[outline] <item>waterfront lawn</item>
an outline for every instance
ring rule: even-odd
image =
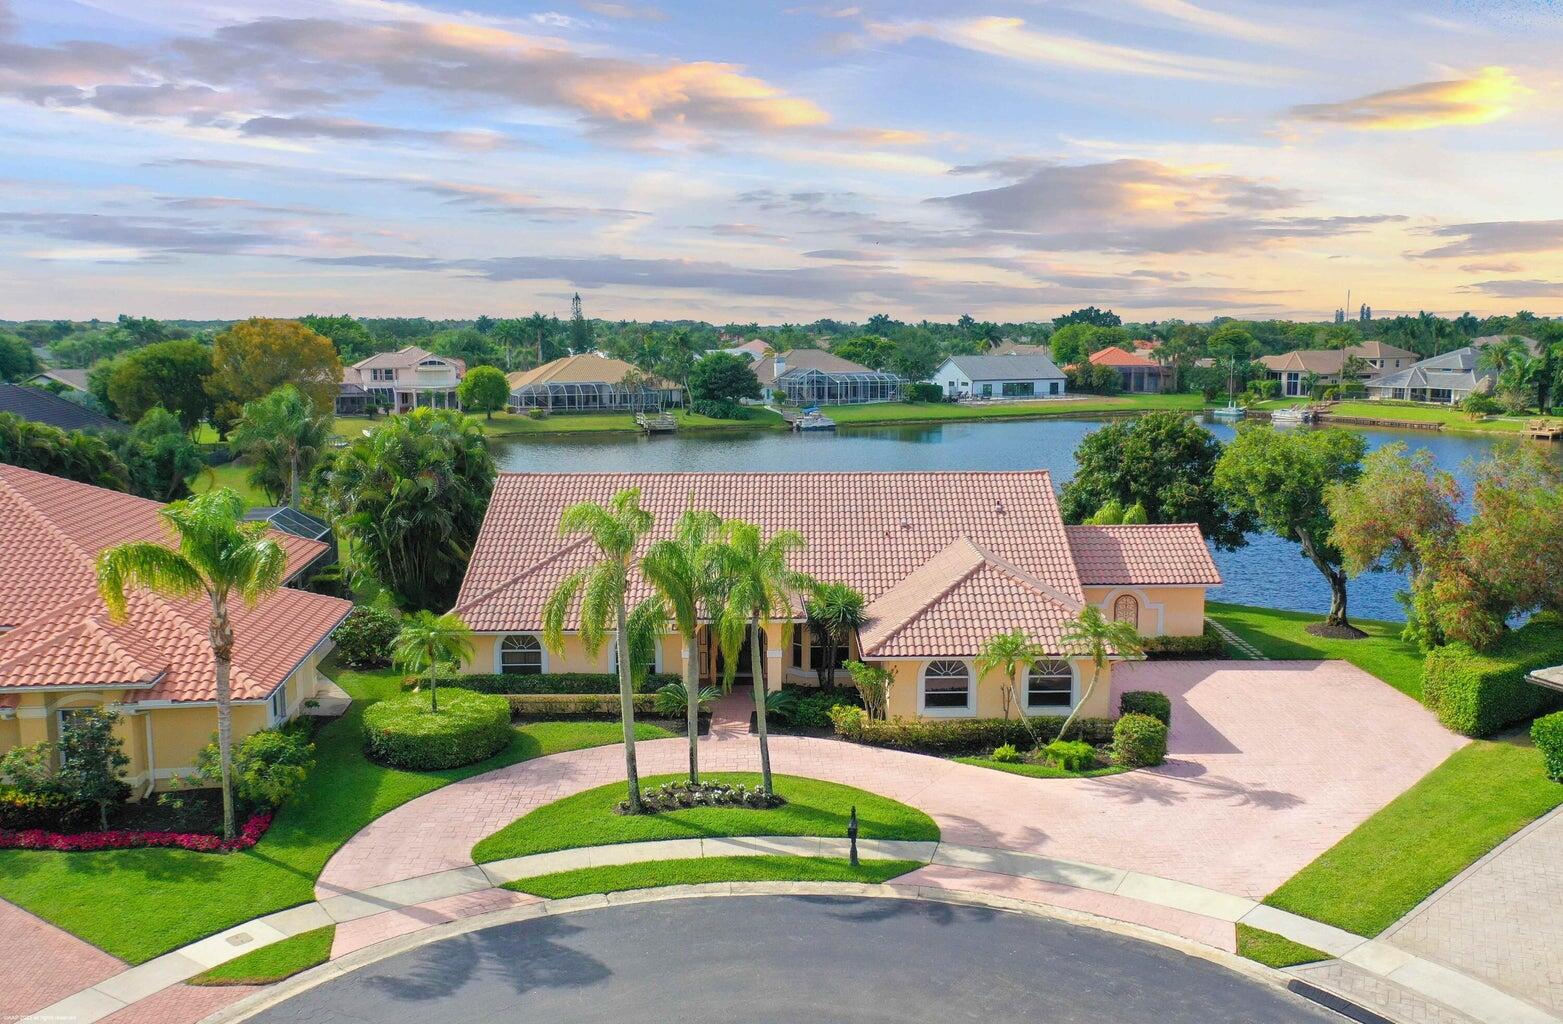
[[[280,810],[270,830],[253,849],[223,856],[172,849],[141,849],[82,853],[0,850],[0,896],[131,963],[139,963],[246,920],[314,900],[314,881],[335,851],[371,821],[407,801],[458,780],[547,754],[620,742],[620,723],[587,721],[533,723],[518,727],[511,745],[489,759],[464,768],[424,773],[400,771],[374,764],[363,757],[361,715],[366,704],[400,692],[400,674],[392,669],[353,672],[328,659],[322,669],[354,697],[354,704],[342,718],[325,726],[316,738],[316,765],[300,793]],[[638,725],[637,736],[647,739],[671,735],[656,726]]]
[[[899,802],[849,786],[793,776],[774,775],[775,791],[789,801],[781,807],[763,810],[725,807],[693,808],[654,814],[622,815],[614,810],[625,794],[624,782],[613,783],[587,790],[537,808],[475,845],[473,860],[480,863],[565,849],[658,840],[740,836],[845,836],[851,806],[857,808],[861,839],[938,840],[939,828],[926,814]],[[702,781],[758,786],[758,773],[701,773]],[[641,778],[644,789],[683,779],[680,774]]]
[[[552,899],[679,885],[726,882],[769,881],[813,881],[879,884],[923,866],[921,862],[906,860],[864,860],[855,868],[845,858],[818,858],[769,855],[682,859],[584,868],[524,879],[506,884],[504,888]]]
[[[1318,637],[1306,631],[1305,625],[1323,621],[1322,613],[1284,611],[1258,607],[1211,602],[1207,606],[1207,615],[1259,649],[1267,657],[1280,660],[1333,659],[1346,660],[1418,701],[1422,695],[1422,655],[1416,644],[1400,639],[1403,624],[1354,618],[1349,621],[1370,636],[1356,641]]]
[[[1522,430],[1527,417],[1498,417],[1476,420],[1457,407],[1418,403],[1364,400],[1338,402],[1330,408],[1331,414],[1340,416],[1370,418],[1378,420],[1444,424],[1447,428],[1462,430],[1512,432]]]
[[[1278,934],[1239,923],[1236,927],[1236,950],[1239,955],[1275,969],[1281,969],[1330,959],[1329,954],[1293,941]]]
[[[637,433],[639,429],[632,413],[557,413],[538,419],[499,411],[490,421],[481,414],[469,414],[468,419],[481,428],[487,436],[496,438],[588,433]],[[682,409],[671,411],[681,430],[701,431],[782,427],[785,423],[777,413],[763,408],[754,408],[755,417],[748,420],[724,420],[698,415]],[[338,417],[335,421],[335,432],[349,439],[359,436],[362,431],[386,422],[387,417]]]
[[[187,984],[202,986],[260,985],[273,983],[292,976],[329,960],[336,925],[329,925],[296,935],[250,952],[212,968],[188,980]]]
[[[1368,937],[1377,936],[1471,864],[1521,828],[1563,802],[1563,786],[1545,778],[1542,755],[1522,737],[1509,741],[1472,741],[1265,898],[1264,903]]]
[[[1025,402],[1008,402],[989,405],[946,403],[881,403],[827,406],[821,410],[841,425],[907,423],[945,421],[974,421],[1083,416],[1167,409],[1198,411],[1206,406],[1202,395],[1185,393],[1108,396],[1074,396]]]

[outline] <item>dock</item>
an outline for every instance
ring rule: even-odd
[[[669,413],[664,412],[651,415],[642,413],[636,414],[635,419],[637,425],[642,432],[649,435],[668,433],[676,433],[678,428],[676,419]]]
[[[834,420],[819,412],[817,408],[810,408],[800,412],[782,411],[782,415],[791,431],[798,432],[833,431],[837,428]]]
[[[1523,431],[1527,437],[1536,440],[1545,440],[1550,441],[1563,440],[1563,421],[1555,420],[1538,419],[1527,422]]]

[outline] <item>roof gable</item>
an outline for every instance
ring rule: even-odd
[[[1065,375],[1050,358],[1044,355],[1016,355],[990,355],[986,356],[968,355],[951,356],[948,361],[971,380],[1065,379]]]
[[[0,383],[0,413],[11,413],[29,421],[47,424],[65,430],[104,430],[123,431],[128,429],[127,425],[69,400],[42,389],[16,384]]]

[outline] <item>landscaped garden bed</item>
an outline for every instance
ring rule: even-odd
[[[739,808],[757,810],[773,809],[786,804],[785,798],[774,792],[768,794],[758,787],[751,787],[741,782],[735,784],[713,781],[690,782],[686,779],[642,789],[642,806],[639,812],[633,811],[627,799],[620,802],[616,809],[619,814],[654,814],[699,808]]]
[[[237,836],[225,841],[218,832],[189,832],[125,828],[63,833],[40,829],[12,830],[0,829],[0,849],[70,852],[94,852],[110,850],[162,847],[204,853],[230,853],[254,847],[270,827],[273,817],[272,811],[263,811],[246,818]],[[219,832],[221,819],[219,814],[217,824]]]

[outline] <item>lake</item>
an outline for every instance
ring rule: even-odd
[[[1106,421],[1081,418],[885,427],[844,428],[835,433],[792,434],[773,431],[737,431],[650,438],[626,435],[560,435],[547,438],[496,440],[495,451],[501,470],[563,472],[1005,470],[1046,468],[1060,487],[1075,473],[1073,453],[1081,439]],[[1210,592],[1211,600],[1320,612],[1329,609],[1329,587],[1294,543],[1266,534],[1252,536],[1246,548],[1214,554],[1226,583]],[[1370,450],[1396,441],[1427,450],[1469,490],[1470,463],[1488,455],[1495,441],[1485,436],[1362,428]],[[1398,574],[1371,573],[1350,582],[1349,613],[1362,618],[1402,620],[1403,613],[1393,594],[1405,584]],[[1235,434],[1232,426],[1208,420],[1205,427],[1225,442]]]

